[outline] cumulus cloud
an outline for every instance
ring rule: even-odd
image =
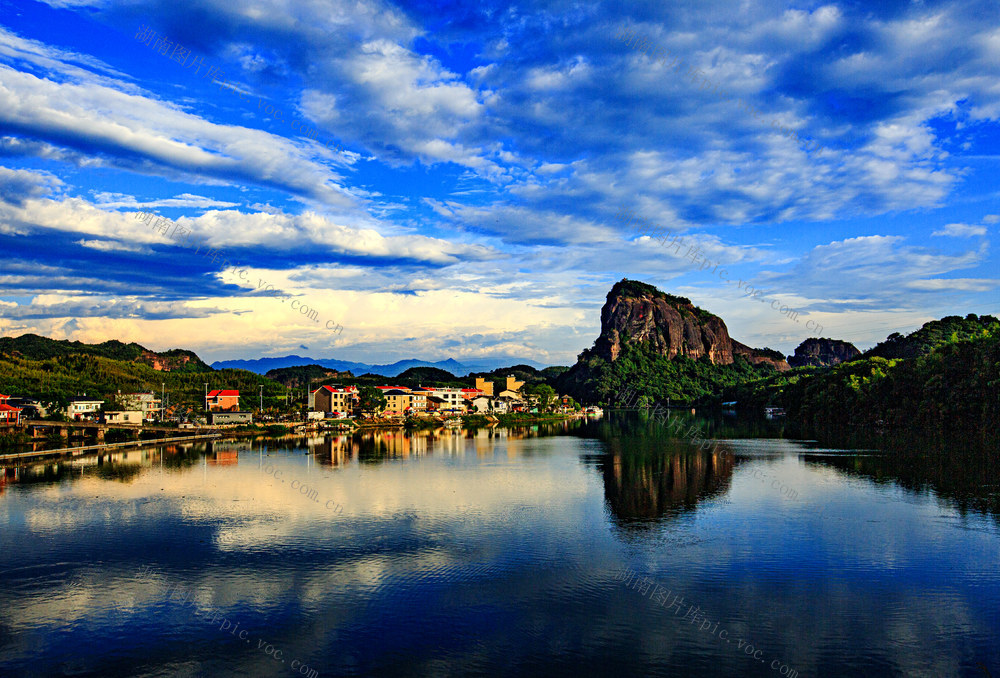
[[[982,236],[986,234],[986,226],[981,226],[958,223],[951,223],[945,225],[943,229],[934,231],[931,236],[969,237],[974,236]]]

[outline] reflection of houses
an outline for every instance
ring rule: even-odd
[[[328,413],[337,418],[348,418],[354,412],[358,398],[358,389],[354,386],[343,387],[323,386],[309,394],[309,406],[311,410]]]
[[[11,424],[19,424],[22,409],[8,404],[10,396],[4,395],[0,395],[0,423]]]
[[[66,411],[68,418],[75,420],[92,419],[104,404],[104,400],[99,400],[83,397],[73,397],[70,401]]]
[[[143,412],[136,410],[134,411],[105,411],[101,413],[101,419],[104,424],[121,424],[142,425],[144,420]]]
[[[239,451],[234,449],[229,449],[227,450],[214,450],[211,455],[207,460],[208,463],[216,465],[238,465]]]
[[[221,412],[228,411],[235,412],[239,410],[239,390],[211,390],[206,396],[206,410],[210,412]]]

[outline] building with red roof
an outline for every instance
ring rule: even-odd
[[[337,387],[324,385],[309,394],[309,406],[311,410],[322,412],[349,414],[354,411],[358,398],[358,390],[355,386]]]
[[[7,402],[11,396],[5,395],[0,395],[0,423],[13,424],[18,424],[19,422],[22,409],[8,405]]]
[[[206,411],[234,412],[239,411],[239,390],[211,390],[206,396]]]

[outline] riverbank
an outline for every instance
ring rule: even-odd
[[[81,453],[137,447],[153,446],[183,442],[214,439],[224,437],[218,433],[211,433],[189,436],[180,436],[168,438],[155,438],[151,439],[89,445],[15,453],[0,454],[0,462],[30,459],[39,459],[58,456],[76,456]]]

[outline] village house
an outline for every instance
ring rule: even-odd
[[[144,421],[144,413],[138,410],[133,411],[103,411],[100,416],[102,423],[109,424],[123,424],[142,425]]]
[[[104,401],[85,397],[75,397],[70,399],[69,404],[65,411],[68,418],[73,420],[92,419],[104,404]]]
[[[390,388],[382,391],[383,396],[386,398],[387,403],[383,413],[387,414],[404,415],[410,413],[412,400],[412,395],[406,390],[402,388]],[[383,390],[384,387],[377,387]]]
[[[211,390],[206,396],[206,410],[210,412],[235,412],[239,411],[239,390]]]
[[[141,392],[137,393],[129,393],[123,394],[119,393],[118,399],[122,406],[130,410],[138,410],[143,413],[143,418],[147,421],[153,421],[161,417],[162,413],[162,401],[152,392]]]
[[[484,396],[493,397],[494,386],[493,382],[482,377],[476,377],[475,385],[475,389],[481,391]]]
[[[15,424],[20,424],[21,408],[15,407],[8,404],[10,396],[4,395],[0,395],[0,423],[17,425]]]
[[[309,398],[309,409],[322,412],[338,418],[349,418],[356,408],[358,397],[358,389],[354,386],[343,387],[323,386],[310,393]]]
[[[420,386],[409,389],[411,396],[411,409],[414,414],[420,414],[428,412],[428,396],[432,394],[432,389]]]
[[[440,398],[443,402],[438,411],[444,412],[461,413],[465,412],[465,399],[463,393],[463,389],[457,388],[452,388],[442,387],[440,388],[434,388],[430,391],[430,395]]]
[[[228,411],[214,411],[207,414],[207,423],[214,426],[225,424],[248,424],[252,423],[252,412]]]

